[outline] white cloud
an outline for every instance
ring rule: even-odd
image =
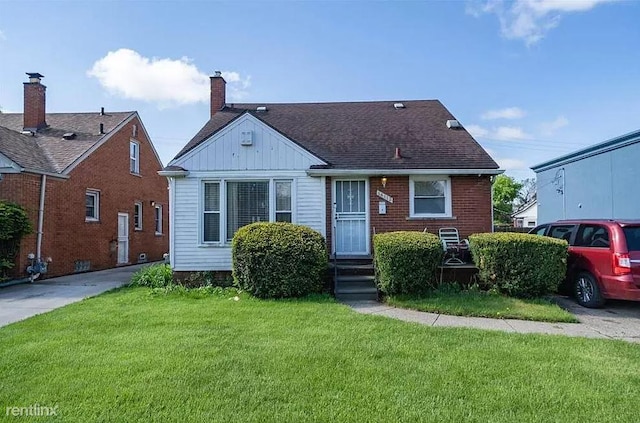
[[[112,51],[94,63],[87,75],[98,79],[99,83],[109,92],[125,98],[155,103],[161,108],[210,101],[210,83],[209,76],[201,71],[187,58],[173,59],[147,58],[132,50],[123,48],[116,51]],[[247,93],[246,89],[250,86],[250,77],[243,78],[238,72],[223,72],[228,87],[227,100],[233,102],[245,97]]]
[[[501,169],[505,169],[506,171],[523,170],[527,170],[529,168],[525,162],[519,159],[509,158],[504,158],[500,159],[495,159],[499,165]]]
[[[506,119],[520,119],[526,115],[525,111],[517,107],[511,107],[507,108],[494,110],[490,110],[486,112],[481,115],[481,119],[485,120]]]
[[[6,37],[3,31],[1,29],[0,32],[0,41],[2,41],[6,40]]]
[[[469,125],[464,128],[474,137],[487,137],[489,134],[489,130],[485,128],[478,125]]]
[[[543,135],[548,136],[552,135],[556,131],[568,125],[569,123],[568,119],[563,116],[559,116],[554,120],[549,122],[545,122],[540,124],[540,130]]]
[[[493,131],[493,138],[506,141],[513,140],[525,140],[533,138],[528,134],[520,127],[501,126]]]
[[[506,39],[523,39],[528,46],[536,43],[544,37],[546,33],[558,25],[563,14],[588,11],[601,4],[619,0],[517,0],[513,1],[497,0],[484,0],[480,2],[469,3],[466,12],[476,17],[486,14],[495,14],[499,20],[502,34]]]

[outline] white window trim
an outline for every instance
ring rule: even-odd
[[[95,199],[95,217],[89,217],[85,216],[85,221],[88,222],[98,222],[100,219],[100,191],[95,189],[87,189],[85,193],[85,204],[86,202],[86,196],[90,195],[94,197]],[[85,215],[86,213],[86,205],[85,207]]]
[[[163,226],[163,206],[157,203],[154,207],[154,219],[155,231],[155,235],[161,235],[163,234],[162,230]],[[157,209],[161,212],[157,215]],[[156,216],[158,216],[157,223],[156,222]],[[159,225],[160,231],[157,230]]]
[[[139,175],[140,173],[140,146],[139,142],[132,140],[130,140],[130,171],[132,174]],[[137,156],[131,154],[131,146],[135,144],[135,151],[137,154]],[[132,159],[135,163],[135,165],[133,171],[131,168],[131,163]]]
[[[200,185],[201,185],[200,194],[199,193],[200,203],[199,230],[200,232],[199,236],[200,244],[205,245],[219,245],[222,243],[223,235],[223,217],[224,215],[222,198],[219,198],[219,209],[217,212],[213,211],[208,212],[212,214],[217,213],[219,216],[219,241],[204,241],[204,219],[205,209],[204,205],[205,199],[205,184],[218,184],[219,197],[222,197],[223,187],[223,183],[219,180],[203,180]]]
[[[137,201],[135,202],[134,203],[134,211],[133,215],[134,225],[134,230],[138,231],[142,231],[143,229],[143,204],[141,201]],[[139,225],[137,227],[135,224],[135,219],[136,213],[135,206],[139,206],[139,212],[138,221]]]
[[[276,201],[275,196],[275,182],[287,181],[291,182],[291,209],[292,223],[297,223],[296,190],[297,182],[297,178],[277,177],[270,178],[250,177],[245,178],[234,178],[202,179],[200,183],[199,192],[199,206],[198,233],[199,246],[204,247],[229,247],[232,241],[226,241],[227,237],[227,218],[226,214],[227,206],[227,182],[269,182],[269,222],[275,222],[276,213],[275,210]],[[220,241],[204,241],[204,201],[205,183],[219,183],[220,207]]]
[[[426,175],[422,176],[410,176],[409,190],[410,218],[448,218],[452,217],[452,205],[451,182],[450,177],[438,175]],[[445,181],[445,213],[415,213],[415,201],[414,203],[415,185],[416,181],[422,182],[423,181]]]

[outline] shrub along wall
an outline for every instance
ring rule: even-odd
[[[437,269],[442,261],[443,253],[442,245],[436,235],[422,232],[401,231],[378,234],[374,236],[374,255],[376,274],[376,282],[380,291],[388,295],[405,294],[417,294],[426,292],[430,289],[435,288],[437,284]]]
[[[469,239],[471,252],[474,262],[479,270],[479,277],[482,284],[490,288],[495,288],[501,293],[513,296],[527,298],[542,296],[556,291],[559,284],[565,278],[568,250],[567,241],[534,235],[517,233],[484,233],[471,235]]]
[[[288,223],[268,223],[264,222],[251,224],[240,228],[234,236],[232,243],[232,261],[234,282],[240,288],[257,297],[268,298],[295,297],[321,291],[328,264],[328,257],[324,239],[321,234],[305,226]]]

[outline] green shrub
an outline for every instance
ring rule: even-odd
[[[479,270],[479,278],[482,284],[487,287],[496,289],[501,293],[511,296],[526,298],[540,297],[556,291],[559,284],[565,277],[568,249],[567,241],[552,238],[520,233],[484,233],[471,235],[469,238],[472,257]]]
[[[270,223],[262,222],[244,226],[237,231],[232,242],[232,255],[234,283],[240,288],[259,298],[272,298],[295,297],[321,291],[328,263],[328,258],[324,238],[317,232],[305,226],[288,223]]]
[[[173,273],[171,267],[166,264],[155,264],[157,265],[146,266],[139,270],[132,276],[131,285],[136,286],[142,286],[154,288],[161,288],[173,285]]]
[[[8,270],[14,267],[15,259],[19,249],[21,239],[26,235],[32,232],[32,227],[25,209],[18,204],[6,201],[0,201],[0,279],[6,278]]]
[[[378,234],[374,236],[374,255],[376,274],[376,281],[379,290],[388,295],[424,293],[437,286],[437,270],[442,261],[443,253],[442,245],[437,235],[428,233],[403,231]]]

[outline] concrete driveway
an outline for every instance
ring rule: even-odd
[[[591,309],[580,306],[573,299],[558,296],[555,299],[559,305],[572,313],[579,319],[580,323],[596,331],[605,337],[615,339],[622,339],[634,342],[640,342],[640,302],[608,300],[603,308],[599,309]]]
[[[0,326],[2,326],[76,302],[88,297],[94,296],[117,287],[127,284],[134,273],[142,267],[150,264],[142,264],[99,271],[65,276],[37,281],[31,284],[23,284],[0,288]]]

